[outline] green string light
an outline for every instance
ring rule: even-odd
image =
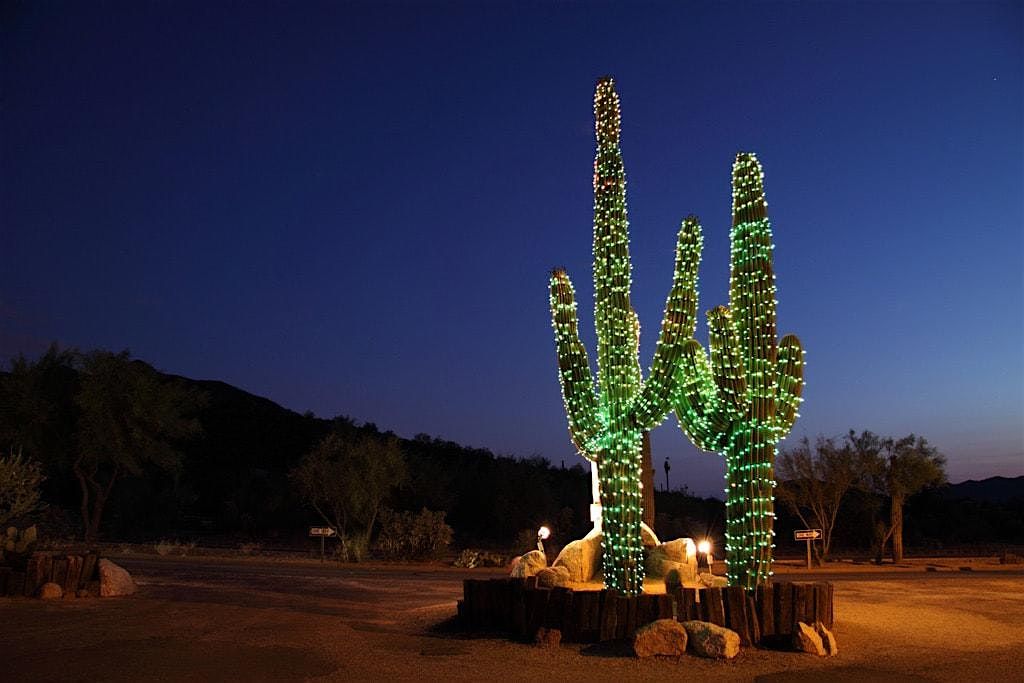
[[[738,153],[732,173],[733,197],[731,240],[730,307],[719,306],[708,313],[710,362],[702,347],[691,339],[685,346],[672,401],[680,426],[696,447],[724,454],[726,465],[726,561],[728,582],[749,589],[768,581],[771,571],[774,530],[774,463],[777,443],[791,430],[802,398],[804,355],[799,339],[791,334],[776,342],[776,289],[772,263],[772,237],[763,187],[763,171],[754,154]]]
[[[579,339],[577,310],[573,286],[564,269],[553,270],[550,280],[550,304],[556,343],[560,381],[571,437],[580,454],[597,465],[602,507],[604,587],[632,596],[643,591],[643,562],[640,526],[642,518],[641,475],[641,435],[661,423],[672,409],[678,373],[696,326],[697,276],[703,239],[697,218],[685,218],[678,235],[674,275],[650,372],[644,380],[638,359],[640,324],[630,302],[631,277],[624,167],[620,147],[621,116],[619,98],[610,76],[598,81],[594,99],[596,142],[593,182],[594,194],[593,272],[595,293],[595,321],[598,343],[598,371],[597,394],[586,350]]]

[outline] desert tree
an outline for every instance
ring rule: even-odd
[[[92,351],[82,356],[78,391],[75,398],[78,415],[76,434],[76,448],[72,456],[71,468],[80,488],[80,508],[85,540],[90,543],[97,539],[104,510],[118,481],[142,474],[148,466],[173,471],[180,466],[179,444],[202,433],[201,427],[195,415],[204,404],[205,397],[176,379],[163,377],[146,364],[131,359],[128,352]]]
[[[65,481],[70,475],[67,456],[74,448],[77,413],[74,400],[78,387],[78,366],[81,355],[73,349],[62,349],[55,343],[34,361],[20,355],[11,360],[8,371],[0,375],[0,452],[21,453],[26,458],[41,464],[50,480],[46,486],[53,486],[54,480]]]
[[[782,450],[776,463],[776,472],[780,481],[775,495],[807,527],[821,528],[822,532],[822,543],[814,548],[818,565],[827,560],[831,549],[833,533],[841,506],[848,492],[862,480],[861,471],[856,452],[849,444],[837,445],[833,439],[820,437],[813,443],[805,436],[793,447]]]
[[[392,437],[383,438],[370,435],[356,436],[336,429],[320,440],[292,471],[290,476],[299,494],[338,535],[342,556],[358,561],[365,552],[384,501],[393,488],[404,482],[406,475],[405,463],[397,440]]]
[[[862,462],[867,485],[881,500],[888,502],[888,520],[879,519],[877,523],[876,560],[881,561],[888,543],[892,540],[892,558],[895,563],[903,560],[903,509],[908,498],[928,487],[941,485],[946,482],[945,457],[924,438],[913,434],[898,439],[881,437],[866,430],[859,435],[851,429],[846,438],[849,446],[856,451]]]

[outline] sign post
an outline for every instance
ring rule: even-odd
[[[811,542],[822,537],[822,529],[807,529],[803,530],[794,530],[794,540],[798,541],[801,540],[806,540],[806,565],[809,570],[811,567]]]
[[[328,527],[311,527],[309,531],[309,537],[319,537],[321,542],[321,562],[323,563],[325,559],[325,539],[328,537],[332,537],[336,535],[335,529]]]

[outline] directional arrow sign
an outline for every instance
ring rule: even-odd
[[[807,529],[803,530],[794,530],[794,540],[816,540],[822,537],[822,529]]]
[[[312,537],[332,537],[336,535],[336,531],[332,528],[328,527],[311,527],[308,534]]]

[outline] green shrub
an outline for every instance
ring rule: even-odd
[[[417,515],[410,512],[397,512],[384,508],[380,516],[380,529],[377,540],[376,548],[386,559],[413,560],[433,559],[442,555],[452,540],[452,528],[445,523],[445,511],[435,512],[424,508]]]
[[[40,507],[40,485],[45,480],[39,464],[12,452],[9,457],[0,457],[0,526],[36,510]]]

